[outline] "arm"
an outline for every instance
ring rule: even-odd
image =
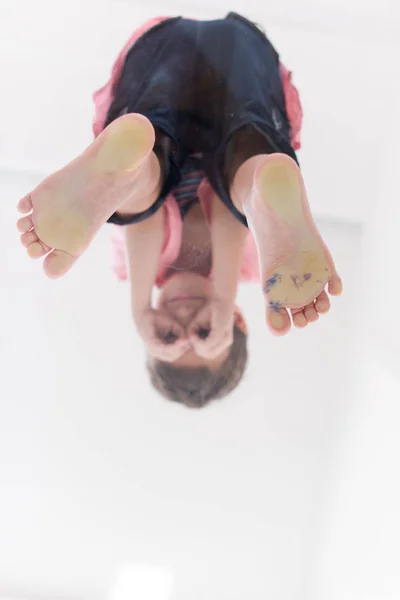
[[[213,284],[215,297],[232,306],[233,311],[240,274],[245,243],[248,231],[232,214],[215,193],[212,200],[211,236],[213,260]]]
[[[134,224],[126,228],[126,235],[131,291],[131,301],[133,318],[138,331],[142,338],[150,355],[165,362],[173,362],[180,358],[188,349],[189,343],[181,326],[166,313],[152,308],[152,291],[157,276],[159,261],[162,249],[164,236],[164,210],[159,210],[148,219],[140,223]]]
[[[216,358],[231,346],[233,342],[233,332],[235,301],[245,243],[248,231],[230,212],[215,193],[212,200],[211,235],[213,263],[213,295],[210,302],[197,314],[191,325],[190,340],[193,347],[198,355],[208,359]],[[201,338],[198,334],[199,329],[210,330],[207,338]]]
[[[164,236],[164,210],[159,210],[149,218],[139,223],[131,225],[126,228],[126,238],[129,268],[130,278],[132,310],[135,322],[142,312],[151,309],[152,290],[156,279],[163,242]]]

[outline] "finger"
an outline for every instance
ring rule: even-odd
[[[190,343],[186,340],[182,340],[182,341],[183,342],[174,344],[171,348],[170,356],[172,361],[174,362],[180,359],[191,347]]]
[[[233,334],[229,334],[222,338],[216,338],[211,335],[208,339],[203,341],[198,339],[196,341],[193,345],[196,354],[202,358],[207,359],[213,360],[219,356],[225,351],[229,349],[233,344]]]
[[[210,304],[206,304],[196,313],[192,319],[188,328],[189,335],[195,335],[199,329],[210,329],[211,325],[211,318],[212,316]]]
[[[165,362],[171,363],[176,361],[184,355],[190,346],[187,341],[177,342],[173,344],[167,345],[157,340],[152,342],[148,347],[148,351],[153,357]]]
[[[160,332],[165,333],[172,332],[176,334],[178,338],[185,338],[185,329],[169,314],[158,311],[160,312],[155,313],[155,317],[154,321],[156,330]]]

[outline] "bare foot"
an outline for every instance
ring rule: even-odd
[[[336,271],[333,260],[320,235],[312,216],[300,171],[294,160],[284,154],[274,154],[267,156],[258,156],[247,161],[254,174],[252,190],[243,206],[257,244],[264,291],[267,302],[267,322],[271,331],[276,335],[285,335],[291,328],[290,310],[294,326],[301,328],[319,319],[319,314],[328,312],[330,307],[329,297],[325,290],[327,285],[330,295],[339,295],[342,291],[342,282]]]
[[[48,177],[32,192],[22,199],[18,205],[18,211],[29,216],[19,219],[17,226],[21,234],[21,243],[26,247],[30,258],[40,258],[46,256],[44,263],[45,273],[52,278],[60,277],[70,270],[77,259],[87,248],[99,229],[115,211],[129,199],[133,192],[135,182],[140,174],[154,146],[155,134],[151,123],[142,115],[128,114],[111,123],[85,152],[61,170]]]

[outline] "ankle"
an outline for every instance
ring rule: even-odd
[[[234,177],[230,192],[232,200],[236,208],[242,213],[246,214],[246,206],[251,198],[252,194],[255,173],[258,166],[268,155],[258,155],[250,158],[241,164],[242,165],[238,168]]]

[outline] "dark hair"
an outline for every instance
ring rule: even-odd
[[[230,393],[238,384],[242,378],[246,367],[248,358],[247,347],[247,335],[234,325],[234,340],[228,357],[216,372],[204,367],[179,367],[157,360],[149,361],[147,365],[153,387],[167,399],[184,404],[189,407],[200,408],[204,406],[214,399],[219,399]]]

